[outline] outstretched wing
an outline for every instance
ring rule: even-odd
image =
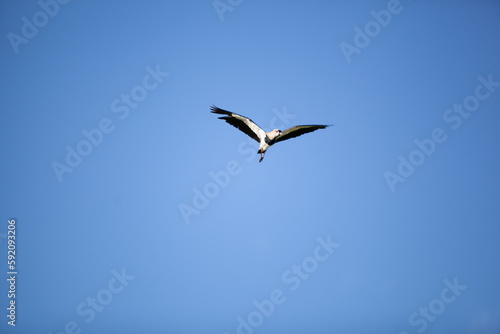
[[[283,131],[275,140],[275,142],[278,142],[286,140],[292,138],[297,137],[304,134],[315,131],[319,129],[323,129],[329,126],[330,125],[298,125],[300,126],[295,126]]]
[[[224,110],[212,105],[211,110],[212,113],[227,115],[219,118],[224,120],[228,123],[240,130],[255,140],[260,143],[261,138],[265,138],[266,134],[264,130],[263,130],[255,123],[251,119],[241,115]]]

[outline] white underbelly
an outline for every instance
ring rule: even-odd
[[[265,152],[270,146],[266,143],[264,142],[266,141],[264,141],[260,143],[260,148],[262,152]]]

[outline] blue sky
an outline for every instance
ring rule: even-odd
[[[4,278],[7,274],[7,232],[9,219],[16,220],[16,329],[7,323],[9,285],[5,279],[0,282],[1,333],[368,333],[498,333],[500,329],[499,205],[500,193],[500,47],[500,5],[498,1],[462,2],[399,1],[154,1],[5,1],[0,3],[1,111],[0,126],[2,163],[0,245]],[[211,104],[250,117],[266,130],[302,124],[334,124],[330,128],[274,145],[259,165],[255,142],[208,111]]]

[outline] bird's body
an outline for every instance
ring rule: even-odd
[[[276,129],[269,132],[266,132],[250,119],[250,118],[234,113],[218,108],[215,106],[211,106],[212,113],[226,115],[218,118],[224,120],[228,123],[237,128],[248,135],[259,143],[260,147],[257,153],[261,155],[259,162],[261,162],[267,150],[277,142],[296,137],[306,133],[312,132],[318,129],[324,129],[330,125],[303,125],[295,126],[284,131]]]

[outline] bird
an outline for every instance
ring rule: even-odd
[[[263,160],[266,152],[271,146],[278,142],[303,135],[303,134],[315,131],[319,129],[325,129],[331,125],[302,125],[294,126],[283,131],[276,129],[269,132],[266,132],[254,122],[250,118],[219,108],[214,105],[210,107],[212,113],[226,115],[218,118],[224,120],[229,124],[235,127],[249,136],[260,144],[260,148],[256,154],[260,154],[259,164]]]

